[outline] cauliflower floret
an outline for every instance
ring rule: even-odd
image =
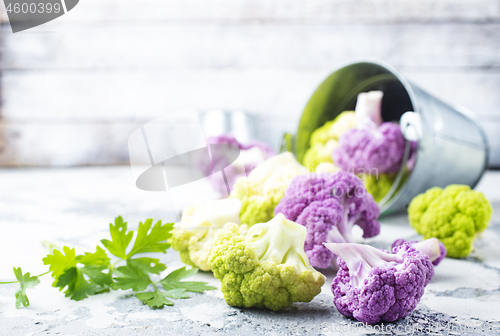
[[[434,269],[428,255],[415,249],[406,243],[394,248],[394,255],[367,245],[346,243],[342,244],[332,243],[325,245],[338,256],[339,269],[332,283],[332,291],[334,295],[334,303],[340,313],[349,317],[353,317],[362,323],[373,324],[383,321],[391,322],[407,316],[414,310],[423,294],[426,286],[434,276]]]
[[[327,122],[321,127],[317,129],[312,133],[310,143],[312,145],[320,144],[324,145],[330,140],[338,140],[342,134],[348,130],[356,127],[356,117],[354,111],[344,111],[337,116],[334,120]]]
[[[273,216],[275,207],[283,196],[285,190],[288,186],[293,178],[299,175],[307,174],[308,170],[297,162],[294,156],[288,152],[284,152],[269,159],[260,164],[250,173],[248,177],[240,177],[236,182],[230,196],[242,200],[242,207],[240,213],[240,221],[250,226],[257,223],[268,222]]]
[[[310,147],[305,154],[303,161],[305,166],[312,172],[317,171],[317,168],[320,164],[325,163],[333,164],[331,156],[333,151],[337,146],[337,141],[332,139],[325,144],[315,144]]]
[[[225,199],[221,200],[204,202],[191,206],[185,208],[183,212],[181,222],[176,223],[172,232],[171,243],[172,248],[179,252],[181,260],[187,264],[205,271],[210,271],[208,259],[212,249],[215,233],[228,222],[240,223],[239,218],[239,212],[241,208],[241,202],[237,199]],[[238,227],[242,234],[248,229],[247,225],[242,225]]]
[[[492,208],[490,203],[486,198],[483,193],[471,190],[469,186],[463,185],[450,185],[443,189],[436,187],[430,189],[414,198],[411,202],[408,209],[408,214],[410,223],[416,230],[420,234],[426,239],[434,237],[442,241],[447,250],[447,256],[454,258],[462,258],[468,256],[473,249],[473,241],[477,233],[484,231],[488,225],[492,214]]]
[[[332,156],[333,160],[338,166],[344,170],[349,170],[355,173],[366,172],[377,169],[378,173],[391,173],[398,172],[401,167],[406,144],[399,125],[391,122],[386,122],[381,124],[378,128],[374,128],[366,126],[349,130],[343,134],[339,141],[338,146],[333,152]]]
[[[327,172],[330,173],[335,173],[341,171],[341,169],[333,164],[334,163],[322,162],[316,168],[315,173],[323,173]]]
[[[373,197],[376,202],[380,202],[385,196],[389,191],[393,184],[396,176],[395,172],[394,174],[379,174],[377,175],[363,174],[362,179],[367,190]]]
[[[306,233],[304,227],[286,219],[280,214],[268,222],[252,226],[245,235],[239,234],[237,226],[233,224],[225,224],[224,229],[217,232],[214,248],[210,257],[210,265],[215,277],[221,281],[221,289],[228,305],[239,307],[250,307],[267,308],[275,311],[287,308],[294,302],[309,302],[320,292],[326,278],[311,267],[303,249]]]
[[[333,163],[331,155],[333,151],[338,145],[337,141],[343,133],[352,128],[356,127],[356,118],[353,111],[345,111],[340,114],[332,121],[327,122],[321,127],[317,129],[311,134],[310,147],[305,153],[303,161],[304,165],[312,172],[317,171],[317,166],[323,163]]]
[[[380,225],[377,219],[380,213],[379,207],[371,195],[367,193],[360,178],[350,172],[338,172],[333,174],[329,173],[313,173],[296,177],[292,182],[275,210],[275,214],[282,213],[288,219],[303,225],[307,228],[307,235],[304,248],[311,263],[314,267],[327,268],[333,260],[333,254],[322,243],[350,243],[354,242],[351,232],[353,226],[358,225],[364,230],[363,238],[375,237],[380,231]]]
[[[248,175],[258,164],[275,155],[274,151],[265,143],[254,141],[245,144],[239,143],[234,136],[228,134],[207,138],[207,144],[228,144],[240,149],[239,164],[233,163],[225,168],[224,171],[226,175],[225,179],[230,183],[239,177]],[[226,183],[222,174],[210,174],[206,173],[211,183],[216,190],[223,194],[227,191],[226,187]],[[219,153],[211,153],[212,164],[215,165],[219,162],[224,162],[227,160],[226,156],[227,154],[223,152]],[[229,185],[229,189],[233,187],[233,185]]]

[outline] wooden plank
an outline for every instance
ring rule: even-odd
[[[500,43],[500,24],[418,24],[384,25],[341,24],[337,25],[266,24],[252,23],[235,25],[210,23],[198,24],[153,23],[134,26],[126,24],[72,25],[51,33],[12,34],[3,26],[4,37],[2,43],[2,69],[83,69],[188,67],[195,68],[204,67],[227,68],[250,67],[330,67],[355,57],[368,57],[382,59],[397,66],[413,67],[419,70],[423,68],[447,68],[466,67],[473,68],[500,67],[500,54],[497,47]]]
[[[0,166],[65,166],[129,164],[127,143],[129,135],[142,124],[133,122],[125,123],[48,123],[44,124],[18,123],[0,123]],[[296,123],[289,118],[283,117],[278,118],[274,117],[270,121],[263,117],[257,124],[257,138],[267,142],[274,148],[278,148],[284,131],[294,133],[296,128]],[[490,167],[500,167],[500,120],[490,121],[483,123],[489,138],[491,148]]]
[[[3,76],[5,98],[3,107],[4,119],[4,149],[0,154],[0,164],[47,165],[120,164],[126,163],[126,138],[139,125],[164,114],[191,105],[203,109],[222,107],[248,110],[260,115],[257,137],[277,147],[284,132],[295,132],[302,109],[314,89],[328,73],[326,69],[320,70],[253,69],[187,70],[172,71],[168,69],[161,71],[71,72],[48,71],[44,72],[32,71],[28,72],[8,71]],[[493,93],[500,87],[500,74],[489,71],[454,73],[414,73],[408,71],[409,78],[430,92],[450,102],[463,104],[480,115],[492,148],[490,164],[500,167],[500,129],[499,96]]]
[[[370,23],[391,22],[406,22],[410,21],[419,22],[464,22],[477,21],[482,22],[500,19],[500,7],[497,0],[442,0],[438,1],[430,0],[362,0],[355,1],[347,0],[276,0],[272,1],[260,0],[168,0],[87,0],[81,2],[68,14],[58,20],[60,24],[67,23],[96,21],[107,22],[133,22],[142,21],[146,22],[171,20],[178,21],[215,20],[219,21],[278,20],[292,21],[349,23],[356,22]],[[2,3],[0,10],[2,19],[6,21],[5,9]]]
[[[146,122],[169,112],[192,106],[202,109],[220,108],[235,109],[243,109],[261,114],[285,115],[298,117],[314,89],[323,79],[329,71],[304,71],[300,70],[259,68],[255,69],[183,69],[95,71],[5,71],[2,78],[4,97],[2,112],[5,119],[11,121],[37,121],[48,122],[52,120],[95,121],[117,121],[138,120]]]
[[[246,69],[155,69],[103,71],[4,71],[2,81],[4,98],[2,112],[5,119],[12,121],[39,121],[47,122],[52,120],[115,121],[139,120],[146,122],[168,112],[192,106],[202,109],[218,108],[243,109],[262,115],[285,116],[298,119],[312,92],[330,74],[330,69],[296,69],[250,68]],[[416,72],[402,69],[410,79],[427,91],[447,101],[465,106],[480,115],[500,115],[500,97],[497,93],[500,86],[500,73],[486,70],[458,72]]]
[[[127,142],[129,135],[141,124],[127,123],[102,124],[96,123],[83,123],[77,124],[71,123],[35,124],[25,123],[3,123],[0,127],[0,132],[3,138],[3,148],[0,155],[0,166],[63,166],[128,164],[128,155]]]
[[[129,164],[128,147],[128,137],[142,124],[133,122],[121,123],[76,123],[66,122],[44,123],[27,123],[5,122],[0,124],[0,166],[54,166],[59,167],[89,165],[112,165]],[[265,140],[274,148],[277,148],[284,131],[293,131],[296,124],[286,120],[275,122],[266,121],[257,124],[258,133],[257,138],[265,136]]]

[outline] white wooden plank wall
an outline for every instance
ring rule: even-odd
[[[353,58],[368,57],[382,59],[396,66],[417,84],[447,101],[464,105],[479,114],[488,134],[492,148],[491,165],[500,165],[500,0],[308,0],[241,0],[85,0],[63,17],[29,31],[12,34],[2,5],[0,47],[1,94],[0,127],[0,165],[7,166],[123,164],[128,163],[127,138],[136,127],[167,112],[190,106],[206,109],[211,108],[244,109],[259,115],[259,136],[276,146],[283,131],[294,131],[304,105],[316,86],[338,65]]]

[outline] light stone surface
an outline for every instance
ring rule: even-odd
[[[318,296],[310,303],[297,303],[283,312],[234,308],[226,305],[219,289],[205,294],[193,294],[191,299],[175,300],[175,306],[156,310],[150,309],[131,296],[131,291],[118,291],[94,296],[79,302],[71,301],[51,285],[51,277],[44,276],[40,285],[27,293],[31,303],[30,308],[14,309],[16,284],[0,286],[0,335],[138,335],[209,335],[216,334],[239,335],[336,335],[341,333],[349,335],[383,334],[377,330],[362,327],[355,329],[356,322],[339,314],[333,304],[329,285],[334,274],[330,271],[326,273],[329,279]],[[93,249],[99,240],[108,236],[108,223],[119,214],[134,228],[140,220],[150,217],[169,221],[174,220],[173,208],[165,193],[144,192],[135,188],[129,167],[109,167],[103,168],[47,169],[0,169],[0,281],[13,280],[12,266],[19,266],[35,275],[47,271],[41,260],[48,253],[40,241],[46,240],[61,245],[74,246],[79,253]],[[500,331],[500,246],[498,239],[500,235],[500,172],[488,172],[478,187],[492,202],[495,212],[489,227],[476,242],[476,250],[464,260],[446,259],[436,268],[436,274],[416,310],[408,317],[398,322],[383,325],[394,329],[385,334],[411,334],[411,328],[419,326],[435,335],[498,335]],[[418,238],[403,214],[382,218],[381,235],[366,241],[377,247],[386,248],[397,238]],[[182,265],[175,251],[170,250],[161,259],[169,267],[165,273]],[[195,275],[195,280],[203,280],[219,287],[218,282],[209,272]],[[481,325],[491,329],[459,330],[460,324]]]

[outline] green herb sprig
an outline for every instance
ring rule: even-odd
[[[44,264],[49,266],[49,271],[36,276],[31,276],[29,272],[23,274],[21,268],[13,268],[17,281],[0,282],[0,284],[19,283],[20,287],[16,294],[16,308],[28,307],[30,303],[26,294],[26,289],[32,289],[40,283],[39,277],[50,273],[54,279],[52,286],[57,287],[60,291],[64,290],[65,296],[77,301],[85,299],[89,296],[113,290],[133,290],[135,297],[152,308],[160,308],[174,304],[170,299],[185,299],[190,297],[189,292],[200,293],[217,288],[202,282],[180,281],[192,276],[198,272],[197,268],[187,269],[183,267],[175,270],[160,280],[152,280],[151,275],[157,276],[168,268],[156,258],[139,256],[144,253],[165,253],[170,246],[168,239],[172,236],[173,223],[163,223],[159,221],[153,225],[153,219],[147,219],[144,223],[140,222],[136,232],[127,229],[127,223],[119,216],[109,225],[111,240],[102,238],[101,242],[104,247],[96,246],[96,252],[86,252],[82,255],[76,255],[75,249],[65,246],[61,249],[53,246],[52,252],[42,259]],[[117,258],[113,263],[107,253]],[[130,246],[135,235],[134,244]]]

